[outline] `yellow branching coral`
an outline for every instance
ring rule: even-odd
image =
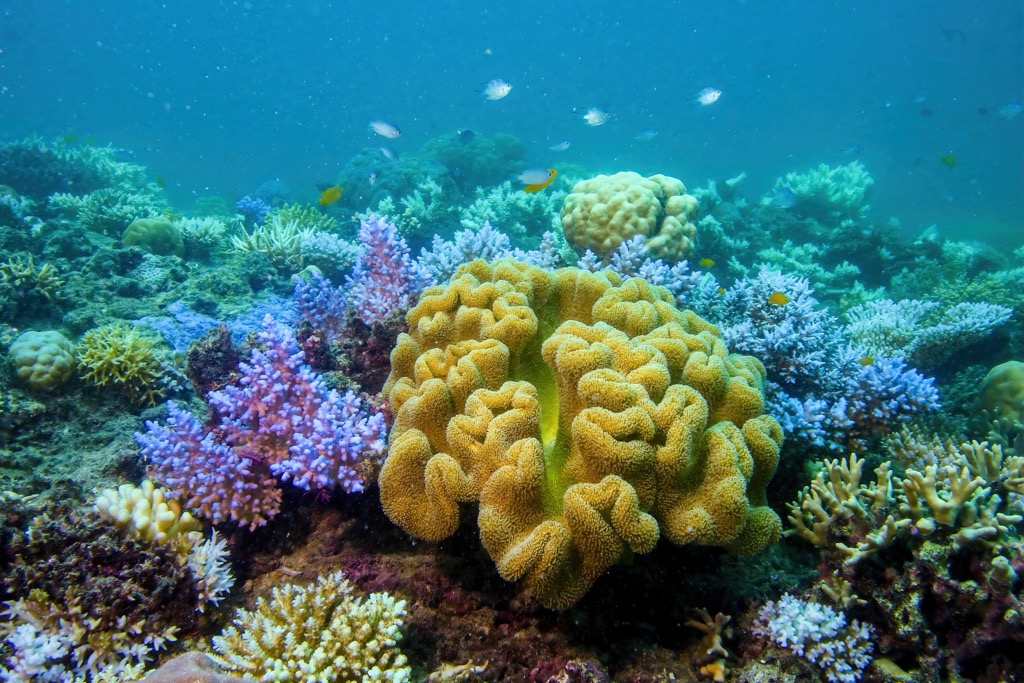
[[[409,681],[411,675],[404,656],[397,647],[406,611],[405,602],[385,593],[372,593],[365,599],[353,595],[353,587],[340,571],[306,586],[287,584],[273,589],[270,601],[259,599],[255,611],[239,610],[231,626],[212,640],[217,654],[211,656],[226,672],[254,680],[279,681],[321,681],[325,683],[357,681],[390,681],[394,683]]]
[[[384,388],[395,416],[389,453],[380,476],[382,506],[390,518],[409,533],[430,540],[444,539],[457,529],[460,503],[479,501],[480,538],[506,580],[519,580],[548,607],[563,608],[575,603],[608,567],[631,553],[649,552],[663,533],[672,542],[723,546],[738,554],[755,553],[778,539],[782,523],[766,504],[765,488],[775,470],[782,433],[777,421],[762,415],[764,367],[752,357],[730,354],[714,326],[687,311],[676,310],[668,291],[635,278],[624,282],[616,275],[565,268],[552,273],[508,258],[490,264],[479,260],[462,266],[447,285],[428,288],[408,315],[410,333],[401,335],[391,357],[393,369]]]
[[[148,328],[122,323],[114,323],[91,330],[84,335],[76,348],[79,372],[82,379],[98,386],[118,385],[123,389],[132,403],[154,405],[169,391],[177,387],[176,372],[168,355],[161,349],[158,341],[143,331]]]
[[[578,182],[565,200],[561,212],[561,221],[567,241],[581,251],[589,249],[599,255],[611,253],[623,242],[637,235],[643,236],[647,249],[655,256],[674,262],[688,257],[693,251],[696,234],[695,220],[699,204],[678,179],[658,174],[646,178],[634,172],[621,172],[611,175],[601,175]]]

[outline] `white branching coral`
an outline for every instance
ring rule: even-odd
[[[263,253],[273,266],[282,270],[300,270],[304,265],[302,247],[303,242],[313,237],[316,232],[314,228],[302,226],[298,220],[286,220],[278,215],[271,215],[267,222],[255,226],[251,233],[241,226],[239,234],[230,236],[231,251],[238,253]]]
[[[856,345],[873,355],[904,358],[916,365],[933,366],[970,344],[983,338],[995,328],[1010,319],[1013,311],[1008,307],[986,303],[962,303],[946,308],[937,302],[907,299],[896,302],[888,299],[879,299],[853,307],[846,313],[847,321],[846,332]]]
[[[350,681],[387,681],[401,683],[410,680],[410,670],[398,646],[406,610],[405,602],[385,593],[374,593],[365,598],[353,595],[353,587],[341,571],[320,578],[309,586],[287,584],[273,589],[270,600],[258,599],[255,611],[238,610],[231,626],[212,640],[217,653],[213,658],[226,672],[257,680],[337,682]]]
[[[207,602],[217,604],[231,588],[235,581],[228,562],[229,553],[224,539],[218,539],[215,529],[210,538],[195,544],[188,550],[187,563],[195,580],[200,600],[197,608],[200,612],[204,611]]]
[[[873,630],[871,626],[855,620],[848,625],[844,614],[827,605],[804,601],[788,594],[776,601],[770,601],[760,610],[754,628],[755,633],[768,638],[775,644],[819,666],[823,671],[825,678],[833,683],[853,683],[859,680],[863,670],[871,661]]]

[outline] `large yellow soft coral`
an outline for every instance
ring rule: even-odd
[[[656,257],[675,262],[692,255],[696,234],[695,219],[699,204],[679,179],[659,174],[645,178],[634,172],[621,172],[611,175],[601,175],[578,182],[564,201],[561,213],[561,221],[567,241],[581,251],[589,249],[599,255],[605,255],[615,250],[623,242],[637,235],[642,236],[649,251]]]
[[[395,416],[389,452],[379,479],[384,510],[393,521],[414,536],[435,541],[453,534],[459,523],[459,504],[478,500],[480,537],[504,578],[521,581],[547,606],[563,609],[577,601],[609,566],[631,553],[650,552],[662,533],[673,542],[724,546],[735,553],[754,553],[775,542],[782,529],[778,516],[766,506],[765,488],[775,469],[783,434],[776,420],[762,415],[764,368],[755,358],[729,353],[716,328],[689,311],[676,310],[668,291],[639,280],[569,268],[551,272],[507,258],[491,264],[478,260],[462,266],[447,285],[428,288],[407,317],[411,332],[401,335],[392,354],[392,371],[384,388]]]

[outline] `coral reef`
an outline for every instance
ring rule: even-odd
[[[398,648],[405,612],[405,603],[386,593],[374,593],[364,598],[356,595],[352,585],[340,571],[320,578],[309,586],[286,584],[273,589],[270,600],[258,599],[255,610],[239,610],[231,626],[212,640],[216,654],[211,658],[227,672],[258,680],[378,681],[401,683],[411,680],[405,657]]]
[[[504,230],[522,246],[535,246],[537,240],[543,233],[560,229],[559,213],[567,193],[562,190],[552,190],[540,193],[527,194],[513,187],[509,180],[492,188],[477,187],[474,201],[460,211],[459,220],[462,226],[471,229],[478,229],[486,223],[502,226]]]
[[[148,544],[125,537],[90,513],[80,515],[65,508],[52,507],[31,521],[25,537],[15,540],[12,555],[14,559],[5,576],[5,586],[14,599],[5,603],[7,621],[0,624],[0,632],[7,636],[21,628],[17,641],[24,648],[34,648],[36,656],[46,651],[50,669],[73,675],[95,674],[102,668],[120,671],[131,664],[144,664],[181,630],[194,626],[198,597],[192,573],[170,546]],[[23,648],[14,661],[28,657],[28,651]]]
[[[846,314],[847,322],[846,331],[853,342],[870,354],[904,358],[920,367],[935,367],[971,344],[983,338],[996,328],[1009,320],[1013,311],[1005,306],[985,303],[961,303],[947,308],[934,301],[879,299],[851,308]]]
[[[979,393],[978,407],[997,420],[1011,424],[1024,421],[1024,362],[1011,360],[991,368],[983,379]]]
[[[600,255],[614,251],[620,244],[636,235],[644,237],[646,246],[653,255],[672,263],[692,255],[696,238],[695,220],[698,208],[697,200],[686,192],[685,186],[677,179],[659,174],[645,178],[634,172],[621,172],[610,176],[602,175],[578,182],[566,197],[561,212],[561,222],[567,241],[580,251],[590,250]]]
[[[128,225],[121,238],[122,243],[128,246],[137,246],[153,254],[163,256],[172,255],[180,258],[185,256],[185,247],[183,237],[177,224],[173,223],[167,218],[162,216],[154,218],[138,218]]]
[[[128,484],[101,492],[94,502],[94,510],[103,518],[111,522],[118,528],[146,542],[169,543],[173,545],[183,541],[188,533],[201,530],[201,526],[188,511],[182,511],[180,504],[174,500],[167,500],[165,490],[156,487],[151,480],[145,480],[140,487]],[[185,544],[191,546],[191,541]]]
[[[852,456],[846,461],[826,461],[825,467],[790,507],[791,533],[820,547],[822,554],[820,592],[828,599],[858,611],[886,636],[877,639],[881,653],[928,678],[965,677],[992,662],[990,654],[1022,641],[1019,620],[1022,606],[1016,573],[1022,569],[1020,537],[1024,483],[1024,458],[1006,455],[998,445],[926,438],[920,432],[904,431],[889,447],[905,469],[904,477],[894,476],[892,463],[884,460],[866,483],[864,461]]]
[[[847,625],[845,615],[826,605],[805,601],[788,594],[777,601],[769,601],[759,612],[754,632],[767,638],[774,644],[817,665],[830,683],[854,683],[859,680],[864,669],[871,661],[874,633],[872,627],[854,620]]]
[[[46,263],[39,267],[35,265],[32,253],[14,254],[0,265],[0,311],[4,312],[10,319],[14,319],[31,309],[48,305],[61,296],[63,283],[57,270],[53,265]]]
[[[569,268],[552,273],[507,258],[490,265],[477,260],[459,269],[448,286],[428,288],[407,317],[411,333],[400,335],[385,390],[395,415],[389,454],[380,474],[381,499],[387,516],[415,536],[435,540],[451,535],[459,522],[459,503],[480,500],[480,538],[506,580],[521,580],[545,605],[564,608],[574,603],[609,566],[631,552],[650,552],[661,533],[673,542],[725,546],[736,553],[754,553],[775,542],[781,525],[766,503],[763,490],[774,471],[782,434],[775,420],[761,415],[763,366],[751,358],[728,353],[715,328],[693,314],[675,309],[670,293],[639,280]]]

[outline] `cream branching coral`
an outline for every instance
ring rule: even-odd
[[[259,599],[255,611],[239,610],[231,626],[212,640],[216,654],[211,657],[227,672],[255,680],[278,681],[321,681],[325,683],[357,681],[387,681],[401,683],[410,680],[410,670],[397,645],[402,636],[401,629],[406,613],[405,602],[385,593],[374,593],[365,598],[354,595],[353,587],[340,571],[320,578],[309,586],[286,584],[273,589],[270,600]]]
[[[789,507],[790,534],[795,534],[818,546],[833,545],[847,556],[846,565],[851,566],[889,546],[913,528],[918,537],[945,536],[954,545],[986,548],[994,554],[1000,552],[1016,534],[1016,527],[1023,519],[1020,497],[1024,487],[1024,457],[1004,457],[1001,447],[983,442],[963,443],[953,456],[940,464],[925,464],[922,471],[908,468],[903,478],[893,476],[889,462],[884,462],[876,469],[874,482],[861,483],[864,461],[852,455],[846,460],[826,460],[824,468]]]
[[[108,489],[100,493],[94,503],[95,511],[118,527],[144,540],[172,544],[181,542],[188,548],[193,544],[185,538],[188,533],[201,530],[201,524],[188,512],[182,510],[179,501],[166,498],[166,491],[155,486],[152,480],[146,479],[139,488],[131,484],[124,484],[115,489]]]
[[[412,535],[435,541],[451,535],[458,526],[460,503],[478,501],[480,538],[505,579],[522,581],[545,605],[563,609],[578,600],[607,568],[629,554],[650,552],[662,533],[672,542],[723,546],[738,554],[755,553],[777,540],[782,523],[765,502],[765,488],[775,469],[783,433],[773,418],[762,416],[764,367],[754,358],[729,353],[716,328],[690,312],[676,310],[670,292],[642,281],[567,267],[552,273],[508,258],[489,264],[479,259],[459,268],[448,285],[428,288],[408,315],[410,333],[401,335],[392,354],[392,371],[384,390],[395,416],[388,457],[380,474],[381,501],[388,516]]]
[[[646,178],[634,172],[622,172],[611,175],[601,175],[578,182],[565,198],[561,212],[561,222],[567,241],[580,251],[590,250],[600,256],[614,252],[621,243],[637,235],[642,236],[652,256],[672,262],[680,261],[692,254],[696,237],[695,219],[698,209],[698,202],[678,179],[658,174]]]

